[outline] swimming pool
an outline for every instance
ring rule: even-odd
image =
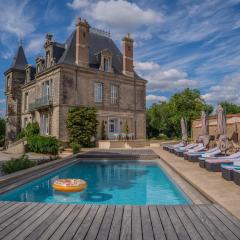
[[[147,205],[158,204],[165,205],[190,204],[191,200],[187,197],[160,167],[157,162],[123,161],[94,161],[80,161],[72,165],[67,166],[29,183],[8,192],[0,196],[0,200],[13,201],[34,202],[57,203],[94,204],[105,204],[128,205]],[[89,185],[85,191],[76,193],[64,193],[53,190],[52,183],[58,178],[79,178],[84,179]]]

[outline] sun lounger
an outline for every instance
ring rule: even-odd
[[[232,164],[221,164],[221,168],[222,176],[225,180],[229,181],[233,181],[233,170],[236,170],[234,169],[239,170],[240,168],[240,161],[236,161]]]
[[[205,160],[205,167],[208,171],[219,172],[221,171],[221,164],[229,164],[233,163],[237,161],[240,161],[240,151],[238,152],[233,154],[229,156],[218,157],[214,157],[208,158]]]
[[[235,184],[240,185],[240,169],[234,169],[233,172],[233,179],[234,183],[237,183]]]
[[[206,151],[193,152],[189,152],[185,153],[186,155],[185,159],[190,161],[193,162],[197,162],[199,161],[199,157],[201,157],[205,159],[205,158],[209,157],[216,156],[216,155],[221,153],[221,150],[217,147],[210,149]]]
[[[202,145],[203,144],[191,143],[193,144],[188,144],[188,145],[184,147],[180,147],[174,150],[175,154],[178,156],[183,157],[183,153],[198,146]]]
[[[184,145],[184,143],[183,142],[179,142],[181,143],[171,145],[167,145],[163,146],[163,149],[167,151],[170,151],[170,149],[178,148],[179,147],[183,147]]]

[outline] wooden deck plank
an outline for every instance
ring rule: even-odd
[[[22,210],[27,207],[27,205],[23,203],[19,203],[21,204],[17,204],[16,207],[7,213],[0,217],[0,224],[4,223],[5,222],[10,218],[13,216],[15,217],[16,214]]]
[[[83,240],[88,232],[89,229],[96,216],[99,209],[99,206],[97,205],[92,205],[91,209],[90,210],[86,216],[83,220],[76,233],[75,234],[73,239],[78,240]]]
[[[157,206],[158,211],[163,227],[165,234],[167,239],[172,240],[178,240],[178,238],[174,228],[167,213],[166,208],[162,206]]]
[[[0,218],[4,217],[3,216],[19,206],[18,203],[14,202],[10,202],[10,203],[3,206],[0,213]]]
[[[62,237],[69,228],[69,227],[73,225],[74,224],[72,224],[75,219],[79,214],[84,205],[75,205],[73,209],[69,215],[64,220],[59,226],[52,236],[51,235],[50,240],[58,240],[62,238]]]
[[[203,205],[199,207],[203,213],[204,212],[205,214],[223,235],[224,235],[226,239],[231,240],[236,240],[239,238],[231,232],[226,225],[221,222],[218,217],[211,212],[210,209],[207,208],[207,206]]]
[[[141,218],[141,214],[140,207],[138,206],[133,206],[132,211],[132,240],[142,240],[142,229]]]
[[[49,226],[53,222],[57,219],[62,212],[63,211],[66,209],[67,205],[60,205],[56,207],[56,210],[55,210],[40,224],[24,239],[28,240],[32,240],[36,239],[37,240],[41,238],[44,232]]]
[[[156,206],[149,206],[150,217],[151,219],[153,231],[155,240],[166,240],[166,238],[162,224],[157,210]]]
[[[225,238],[224,236],[218,228],[212,222],[209,217],[204,214],[197,205],[192,205],[190,206],[192,210],[197,216],[205,226],[211,234],[212,235],[214,239],[219,240],[224,240]]]
[[[79,205],[32,203],[11,202],[5,203],[0,202],[0,210],[4,209],[0,214],[0,239],[9,240],[15,239],[20,240],[24,239],[29,240],[47,239],[56,240],[64,239],[70,240],[74,239],[79,240],[123,240],[152,240],[191,240],[235,240],[240,239],[240,221],[234,217],[219,206],[210,204],[204,205],[166,206],[125,206],[103,205]]]
[[[27,216],[28,218],[23,222],[22,223],[21,218],[16,221],[15,223],[10,225],[11,228],[9,229],[5,228],[4,230],[8,230],[6,231],[12,230],[11,232],[7,233],[6,237],[4,239],[8,240],[13,239],[15,239],[17,235],[21,232],[26,228],[45,212],[52,206],[50,205],[44,205],[43,203],[42,207],[40,204],[40,208],[33,214],[29,216],[28,214]],[[17,227],[14,227],[15,226]],[[1,240],[1,237],[0,238]]]
[[[92,223],[86,236],[84,240],[92,240],[96,239],[97,236],[102,222],[104,217],[105,217],[106,209],[107,209],[107,205],[103,205],[99,207],[97,214]]]
[[[85,217],[88,213],[91,208],[91,205],[84,205],[81,210],[77,215],[76,217],[71,224],[67,230],[63,235],[61,239],[64,240],[68,240],[73,238],[79,227],[83,221]]]
[[[212,205],[208,205],[207,207],[214,213],[212,214],[215,214],[225,225],[226,226],[240,239],[240,228],[236,227],[238,226],[236,225],[220,211]]]
[[[166,209],[171,221],[174,228],[179,239],[180,240],[190,240],[189,236],[184,226],[180,220],[173,207],[174,206],[167,206]]]
[[[0,239],[2,239],[11,232],[15,229],[20,225],[21,225],[29,218],[44,206],[43,204],[38,204],[38,205],[32,208],[21,216],[16,219],[12,222],[6,226],[3,227],[0,232]],[[32,205],[34,204],[29,204]],[[13,217],[14,219],[14,216]]]
[[[26,228],[17,235],[17,239],[20,240],[24,240],[28,236],[34,232],[35,232],[35,230],[40,224],[42,227],[41,223],[47,219],[50,215],[54,214],[55,210],[60,206],[56,204],[52,204],[50,208],[49,208],[34,221],[33,222],[28,224],[27,228]]]
[[[219,205],[218,204],[214,204],[212,205],[225,215],[225,217],[226,217],[239,228],[240,228],[240,223],[239,219],[238,219],[234,216],[231,214],[225,209]]]
[[[0,232],[6,227],[13,223],[15,221],[20,217],[27,213],[30,210],[34,208],[39,204],[37,203],[32,203],[34,204],[27,205],[25,204],[26,207],[16,214],[15,214],[11,217],[6,220],[0,224]]]
[[[72,205],[67,205],[67,208],[63,211],[62,212],[60,216],[47,228],[49,229],[46,229],[42,235],[41,234],[42,239],[49,239],[54,233],[62,223],[69,215],[72,211],[75,206],[76,205],[70,204]]]
[[[182,206],[183,209],[186,214],[189,218],[202,238],[204,240],[214,240],[214,239],[207,229],[200,220],[194,213],[189,206],[185,205],[187,206]]]
[[[120,240],[131,240],[131,231],[132,215],[132,207],[130,206],[125,206],[124,209],[123,214],[121,227]]]
[[[123,206],[116,206],[115,212],[112,223],[109,233],[109,237],[108,240],[114,240],[119,239],[120,236],[121,224],[123,212]]]
[[[191,240],[202,240],[201,236],[200,235],[190,220],[186,214],[183,210],[181,206],[174,206],[176,212],[184,226]]]
[[[115,211],[115,206],[113,205],[108,205],[107,208],[106,212],[101,225],[97,236],[97,240],[107,240],[108,238],[108,237],[112,222]]]
[[[146,240],[152,240],[152,239],[154,240],[154,235],[151,221],[149,211],[148,206],[141,206],[141,217],[142,225],[143,239]]]

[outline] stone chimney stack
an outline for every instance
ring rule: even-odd
[[[134,73],[133,68],[133,42],[134,42],[129,33],[122,39],[123,57],[123,74],[128,76],[133,77]]]
[[[76,24],[76,64],[82,67],[88,67],[89,65],[89,31],[90,27],[87,21],[85,20],[81,20],[81,18],[78,18]]]

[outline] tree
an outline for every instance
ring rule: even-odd
[[[169,137],[175,137],[173,136],[181,137],[181,132],[180,121],[183,116],[186,119],[188,127],[188,131],[190,135],[191,130],[191,126],[192,120],[200,117],[202,109],[204,110],[209,114],[212,112],[213,108],[212,106],[206,104],[204,100],[202,99],[199,91],[186,88],[184,91],[173,95],[168,102],[153,105],[147,112],[147,118],[148,124],[147,122],[148,130],[148,135],[152,135],[158,136],[159,134],[163,134]]]
[[[106,140],[107,139],[105,127],[105,124],[104,119],[101,123],[101,138],[102,140]]]
[[[4,118],[0,118],[0,139],[1,139],[5,138],[6,128],[6,123]]]
[[[220,105],[223,107],[225,114],[235,114],[240,113],[240,105],[235,104],[230,102],[224,101],[225,102],[221,102]]]
[[[97,130],[98,121],[97,120],[97,112],[95,108],[89,107],[74,107],[69,110],[66,123],[67,124],[67,128],[68,130],[70,143],[74,142],[75,143],[79,143],[81,146],[86,147],[90,147],[92,144],[91,139],[96,136]]]

